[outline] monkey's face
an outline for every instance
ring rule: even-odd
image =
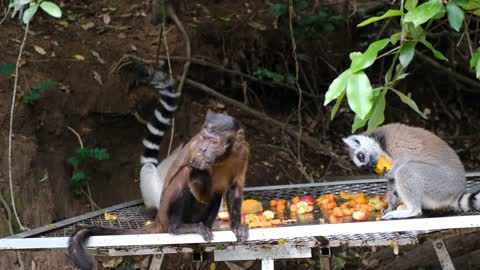
[[[364,167],[373,168],[377,164],[378,158],[383,152],[379,144],[373,139],[369,137],[362,135],[352,135],[342,140],[349,146],[350,153],[350,157],[354,164],[358,167]]]
[[[202,170],[209,170],[215,162],[219,162],[227,158],[232,153],[232,149],[235,145],[235,142],[243,140],[243,132],[238,123],[234,118],[227,115],[214,113],[209,111],[207,114],[205,122],[201,130],[197,136],[195,145],[193,146],[190,164],[191,167]]]

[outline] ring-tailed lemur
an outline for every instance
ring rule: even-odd
[[[472,193],[466,193],[466,178],[463,165],[455,151],[445,142],[437,136],[425,129],[399,124],[389,124],[377,128],[370,136],[364,135],[352,135],[343,139],[350,149],[350,157],[356,166],[374,168],[381,155],[394,164],[392,169],[385,174],[388,180],[388,210],[382,219],[406,218],[421,215],[423,209],[452,209],[458,211],[467,211],[480,208],[480,196],[479,191]],[[407,210],[393,210],[399,196]]]
[[[160,143],[171,126],[173,117],[178,105],[180,96],[180,92],[178,92],[174,81],[168,79],[168,75],[158,70],[139,64],[135,64],[136,83],[139,83],[151,85],[158,90],[160,96],[158,104],[154,111],[154,115],[147,125],[147,132],[142,142],[144,147],[144,150],[140,160],[142,166],[140,174],[140,185],[143,199],[146,207],[149,208],[158,209],[164,182],[168,170],[175,159],[181,147],[177,148],[174,152],[160,163],[159,162]]]

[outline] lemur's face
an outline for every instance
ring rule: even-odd
[[[352,135],[342,140],[348,145],[350,152],[350,157],[351,159],[357,167],[366,167],[373,168],[377,164],[378,158],[382,152],[380,145],[373,139],[369,137],[362,135]]]

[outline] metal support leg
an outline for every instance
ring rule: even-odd
[[[262,259],[262,268],[260,269],[265,270],[274,270],[274,260],[272,259],[266,258],[268,259]]]
[[[158,254],[154,255],[150,264],[149,270],[160,270],[163,262],[164,256],[163,252],[162,254]]]
[[[453,264],[449,253],[443,240],[444,239],[439,239],[434,241],[433,242],[433,246],[435,251],[443,270],[455,270],[455,268]]]

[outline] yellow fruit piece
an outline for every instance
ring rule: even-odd
[[[152,221],[146,221],[144,224],[144,226],[148,226],[148,225],[152,224]]]
[[[104,219],[107,221],[113,221],[118,219],[119,218],[115,215],[107,213],[109,212],[104,212]]]
[[[379,157],[376,165],[374,168],[375,173],[379,174],[377,175],[382,175],[386,172],[392,169],[392,165],[383,155]]]
[[[213,261],[210,265],[209,269],[212,270],[216,270],[216,263],[214,262]]]
[[[263,216],[268,220],[272,220],[274,217],[274,213],[272,211],[268,210],[267,210],[263,212]]]
[[[85,61],[85,57],[83,55],[79,54],[76,54],[73,56],[76,60],[81,61]]]
[[[261,202],[258,201],[253,199],[246,199],[248,200],[244,200],[242,203],[241,211],[248,214],[257,213],[263,211],[263,208]]]

